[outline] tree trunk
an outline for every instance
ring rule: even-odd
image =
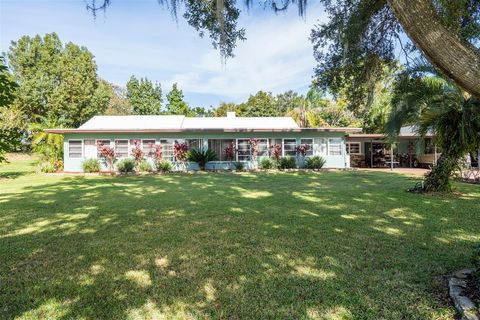
[[[458,166],[458,158],[454,158],[448,157],[442,154],[435,165],[430,172],[426,175],[424,183],[425,191],[430,192],[451,192],[452,188],[450,179],[455,170]]]
[[[442,24],[434,8],[431,0],[387,0],[395,15],[412,41],[424,54],[429,61],[446,76],[450,78],[458,85],[466,91],[475,96],[480,97],[480,51],[470,44],[460,39]]]

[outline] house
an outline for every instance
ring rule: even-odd
[[[237,150],[234,161],[244,161],[246,168],[255,167],[251,153],[249,139],[254,138],[259,139],[257,162],[263,157],[270,157],[270,145],[281,145],[282,156],[296,156],[296,147],[300,145],[308,145],[307,157],[317,155],[324,157],[328,168],[346,168],[350,166],[350,158],[346,152],[346,141],[349,134],[362,132],[360,128],[300,128],[291,117],[236,117],[234,112],[229,112],[226,117],[187,117],[179,115],[139,116],[95,116],[77,129],[47,129],[46,132],[64,134],[64,170],[70,172],[82,172],[82,162],[88,158],[99,158],[99,146],[108,145],[115,149],[117,157],[121,158],[130,156],[135,141],[140,142],[144,153],[151,161],[152,145],[161,144],[163,148],[163,158],[175,162],[173,150],[175,143],[187,143],[190,148],[211,148],[217,153],[218,161],[208,162],[206,169],[229,169],[233,168],[232,160],[228,162],[224,151],[227,146],[233,143]],[[197,169],[196,164],[188,164],[190,169]]]

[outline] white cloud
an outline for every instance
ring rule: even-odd
[[[317,19],[310,19],[306,21],[288,12],[286,16],[264,15],[262,20],[258,17],[249,19],[246,27],[248,40],[239,44],[235,51],[236,57],[227,61],[226,68],[222,68],[218,53],[210,51],[203,53],[190,68],[174,74],[169,83],[178,82],[185,91],[190,92],[215,94],[230,97],[234,100],[243,99],[259,90],[265,90],[277,93],[292,89],[306,88],[310,83],[315,63],[312,52],[312,45],[309,40],[310,30]]]

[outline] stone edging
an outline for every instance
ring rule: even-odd
[[[478,310],[475,304],[465,293],[467,285],[467,278],[473,274],[474,270],[472,269],[463,269],[453,274],[449,279],[449,293],[454,303],[456,308],[461,316],[461,320],[480,320],[480,318],[477,312]]]

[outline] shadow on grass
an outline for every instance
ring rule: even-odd
[[[21,176],[28,174],[30,172],[23,172],[13,171],[11,172],[0,172],[0,180],[3,179],[15,179]]]
[[[278,174],[226,174],[129,177],[84,177],[66,178],[58,183],[23,187],[20,193],[0,194],[0,257],[1,263],[0,314],[4,318],[27,317],[120,319],[166,317],[191,318],[429,318],[452,313],[450,306],[437,297],[439,289],[435,277],[467,265],[472,242],[478,241],[479,219],[473,212],[479,205],[480,190],[471,188],[466,199],[414,196],[403,191],[410,182],[406,177],[372,173]]]

